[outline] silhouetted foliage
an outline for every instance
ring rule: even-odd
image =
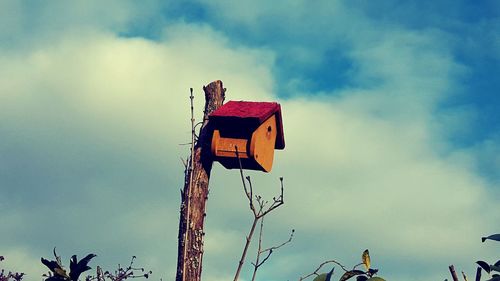
[[[133,267],[133,264],[137,256],[133,256],[128,266],[124,267],[118,265],[118,269],[113,272],[105,271],[104,273],[98,265],[97,271],[95,276],[87,276],[86,281],[93,281],[91,280],[103,281],[107,279],[113,281],[118,281],[125,280],[129,278],[149,278],[153,271],[147,271],[143,268],[139,267],[140,268]]]
[[[480,260],[475,262],[478,266],[476,272],[475,281],[482,281],[482,271],[486,272],[490,278],[484,281],[500,281],[500,260],[496,261],[493,265],[485,261]],[[484,244],[485,240],[500,241],[500,234],[493,234],[488,236],[482,237],[481,240]],[[459,279],[454,269],[453,265],[451,265],[450,270],[452,277],[453,281],[458,281]],[[463,271],[462,276],[465,281],[468,281],[467,277]],[[447,279],[444,280],[447,281]]]
[[[362,253],[361,259],[361,263],[357,264],[351,269],[347,269],[344,265],[334,260],[330,260],[326,261],[319,265],[317,269],[313,272],[305,276],[299,278],[299,281],[304,280],[312,276],[316,276],[313,281],[332,281],[334,273],[334,267],[330,272],[326,273],[318,273],[319,271],[324,265],[332,263],[338,265],[344,272],[338,281],[345,281],[350,279],[356,276],[356,281],[386,281],[382,277],[373,276],[378,273],[378,269],[371,268],[371,260],[368,249]],[[364,266],[364,270],[356,269],[361,266]]]
[[[55,260],[50,261],[42,257],[41,260],[42,263],[49,268],[50,272],[46,277],[45,281],[65,281],[69,280],[74,281],[78,281],[79,276],[84,272],[92,268],[87,265],[93,257],[97,256],[94,254],[88,254],[86,257],[79,261],[77,261],[77,256],[73,255],[70,261],[70,271],[68,275],[62,264],[60,256],[58,256],[54,248],[53,252]]]
[[[78,281],[81,274],[86,271],[90,270],[92,268],[87,264],[97,255],[93,254],[89,254],[79,261],[78,260],[76,255],[73,255],[70,260],[70,271],[69,273],[65,270],[60,258],[57,254],[54,247],[53,255],[54,253],[55,260],[48,260],[41,257],[41,262],[51,270],[42,276],[46,278],[45,281]],[[85,277],[85,281],[94,281],[92,280],[103,281],[107,280],[116,281],[121,281],[130,278],[149,278],[153,271],[147,271],[143,268],[137,268],[132,266],[137,256],[133,256],[128,266],[124,267],[118,264],[118,268],[113,272],[107,271],[103,271],[100,266],[97,266],[96,273],[95,275],[89,275]]]
[[[479,260],[481,261],[479,261],[475,262],[480,266],[477,268],[476,277],[476,281],[480,281],[481,279],[481,271],[485,271],[486,273],[490,275],[491,278],[486,280],[489,281],[500,281],[500,260],[497,261],[493,264],[489,264],[488,262]],[[500,241],[500,234],[494,234],[486,237],[482,237],[482,240],[483,244],[486,240],[499,241]],[[495,272],[497,273],[492,273]]]
[[[490,239],[488,240],[500,241],[500,234],[494,234],[486,237],[482,237],[482,240],[483,244],[486,240]]]
[[[21,281],[25,275],[25,273],[14,272],[10,271],[7,274],[5,270],[5,269],[2,268],[0,272],[0,281]],[[4,256],[0,256],[0,262],[1,262],[5,260]]]

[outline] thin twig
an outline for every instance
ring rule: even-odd
[[[105,281],[104,274],[101,267],[99,266],[97,266],[97,271],[96,273],[97,281]]]
[[[358,263],[360,264],[356,264],[353,268],[354,271],[357,267],[358,267],[362,265],[364,265],[364,263]]]
[[[251,193],[249,192],[245,183],[245,179],[239,154],[238,148],[239,147],[235,146],[236,154],[239,164],[239,168],[242,184],[244,188],[245,193],[249,201],[250,208],[252,211],[254,215],[254,220],[253,220],[251,228],[247,237],[246,238],[246,242],[243,250],[242,255],[239,261],[237,269],[235,274],[234,281],[237,281],[246,256],[247,251],[257,223],[259,218],[257,216],[255,209],[253,205],[253,199],[252,201]],[[246,178],[249,182],[249,184],[251,188],[251,183],[249,177]]]
[[[259,219],[258,218],[254,218],[251,228],[247,237],[246,236],[246,241],[242,255],[238,264],[238,266],[237,270],[235,274],[234,281],[237,281],[243,265],[245,260],[246,255],[255,229],[257,223]]]
[[[252,279],[250,280],[254,281],[255,279],[258,268],[262,265],[263,261],[261,264],[259,261],[261,252],[262,242],[263,227],[264,223],[264,218],[261,219],[259,234],[259,238],[257,254],[256,258],[255,263],[251,263],[254,265],[254,269],[252,277]],[[267,256],[264,260],[264,261],[267,260],[268,257]]]
[[[295,230],[293,229],[292,229],[289,239],[281,244],[277,246],[270,247],[261,251],[261,253],[267,252],[268,251],[272,251],[278,249],[291,242],[292,241]]]
[[[265,211],[260,213],[259,217],[263,217],[264,216],[275,209],[284,204],[284,192],[283,183],[283,179],[284,178],[280,177],[281,188],[281,192],[280,196],[276,199],[274,196],[273,201],[273,202],[271,206]]]
[[[181,156],[180,158],[182,163],[185,168],[185,171],[187,171],[188,163],[188,161],[185,161]]]
[[[194,156],[195,136],[195,132],[194,105],[193,101],[194,99],[193,92],[193,88],[190,88],[190,99],[191,121],[191,154],[188,172],[189,174],[189,182],[187,196],[188,196],[187,200],[186,213],[186,227],[190,227],[189,226],[190,199],[193,181],[193,174]],[[184,246],[183,261],[182,280],[185,280],[186,272],[186,261],[187,251],[188,247]],[[187,243],[188,231],[185,231],[184,238],[184,242],[186,246]]]
[[[319,275],[318,272],[324,265],[331,263],[333,263],[341,267],[345,272],[349,271],[345,266],[334,260],[329,260],[322,263],[318,266],[316,270],[309,274],[299,278],[299,281],[301,281],[310,277],[314,275]]]
[[[468,281],[466,274],[462,271],[462,275],[465,281]]]
[[[262,217],[260,225],[259,238],[257,254],[255,262],[251,262],[254,267],[253,275],[251,280],[254,281],[255,279],[258,268],[264,264],[270,257],[272,254],[274,250],[278,249],[292,241],[294,230],[292,230],[290,237],[288,240],[277,246],[270,247],[266,249],[262,250],[262,239],[263,233],[264,217]],[[261,260],[260,261],[261,254],[266,253],[267,251],[267,254],[265,258]]]
[[[255,209],[255,207],[253,203],[253,188],[250,176],[247,176],[246,179],[248,181],[249,189],[249,193],[247,195],[250,201],[250,207],[255,216],[257,213]],[[241,166],[241,160],[238,158],[240,162],[240,168]]]

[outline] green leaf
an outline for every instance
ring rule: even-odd
[[[314,281],[326,281],[326,278],[328,273],[323,273],[317,276],[317,277],[312,280]]]
[[[368,281],[386,281],[386,280],[380,277],[372,277],[367,280]]]
[[[483,261],[477,261],[476,263],[484,270],[489,274],[491,270],[490,265],[487,263]]]
[[[331,271],[326,275],[326,280],[324,281],[331,281],[331,277],[332,277],[334,270],[334,266]]]
[[[331,281],[331,278],[333,274],[334,270],[334,268],[333,267],[331,271],[327,273],[323,273],[317,276],[313,281]]]
[[[340,281],[344,281],[349,279],[354,276],[364,274],[364,272],[360,270],[353,270],[345,272],[339,280]]]
[[[71,280],[76,281],[78,280],[80,275],[91,268],[88,264],[92,258],[96,257],[96,255],[94,254],[88,254],[87,256],[79,261],[77,261],[77,256],[73,255],[70,260],[70,272],[69,277],[70,275]]]
[[[486,237],[482,237],[482,242],[486,242],[484,241],[488,239],[491,240],[500,241],[500,234],[494,234]]]
[[[366,270],[369,270],[370,268],[371,262],[369,252],[369,250],[367,249],[363,252],[362,257],[362,262],[364,265]]]

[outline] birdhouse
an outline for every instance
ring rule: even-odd
[[[211,149],[214,160],[219,161],[226,169],[240,168],[238,158],[239,156],[243,169],[259,170],[269,172],[272,167],[275,149],[284,149],[285,145],[283,131],[281,108],[279,104],[275,102],[259,102],[237,101],[229,101],[211,114],[208,118],[214,129],[211,144]]]

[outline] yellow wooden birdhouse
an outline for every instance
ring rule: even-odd
[[[279,104],[274,102],[229,101],[211,114],[209,117],[209,121],[214,130],[211,145],[211,149],[214,160],[219,162],[228,169],[239,168],[237,153],[244,169],[258,170],[269,172],[272,167],[275,149],[284,149],[285,145],[283,131],[281,108]]]

